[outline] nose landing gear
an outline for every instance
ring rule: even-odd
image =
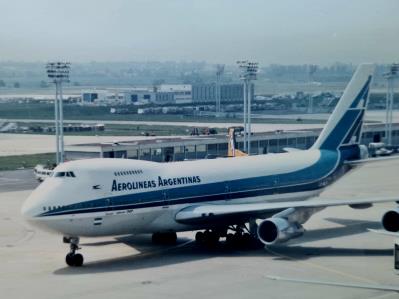
[[[70,245],[70,251],[66,256],[65,260],[67,265],[73,267],[79,267],[83,265],[84,258],[83,258],[82,254],[81,254],[75,252],[81,248],[78,246],[79,242],[79,238],[73,237],[75,238],[65,237],[63,239],[64,243],[69,243]]]

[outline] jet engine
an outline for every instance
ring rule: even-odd
[[[391,232],[399,232],[399,208],[395,208],[397,209],[390,210],[385,213],[382,218],[382,224],[385,230]]]
[[[304,228],[299,223],[295,222],[291,222],[286,219],[277,217],[273,217],[264,220],[258,225],[257,234],[260,241],[266,245],[270,245],[278,243],[281,243],[300,236],[304,233]]]

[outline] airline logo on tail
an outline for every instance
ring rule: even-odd
[[[375,66],[371,64],[361,64],[358,68],[345,90],[341,98],[324,128],[312,148],[317,149],[336,150],[344,146],[356,144],[360,144],[361,133],[364,115],[366,110],[369,96],[369,91]]]

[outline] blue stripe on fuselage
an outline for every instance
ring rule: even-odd
[[[332,182],[339,171],[340,153],[337,151],[328,151],[322,150],[319,160],[312,165],[303,169],[289,173],[256,177],[181,187],[138,193],[117,196],[92,200],[69,205],[61,208],[43,213],[38,216],[48,216],[87,213],[143,208],[177,204],[208,202],[241,198],[245,198],[266,195],[316,190],[324,187]]]

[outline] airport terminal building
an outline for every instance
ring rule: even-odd
[[[167,104],[192,104],[215,103],[217,92],[217,86],[213,83],[207,84],[162,84],[158,86],[131,88],[95,89],[82,91],[81,100],[81,105],[124,105],[152,103],[160,105]],[[220,85],[220,89],[221,101],[226,103],[243,101],[243,84],[226,83]],[[254,88],[252,84],[252,95]]]
[[[158,137],[133,141],[106,143],[94,143],[66,146],[66,160],[73,160],[85,158],[121,158],[136,159],[163,162],[188,160],[221,157],[227,156],[228,141],[226,135],[221,134],[217,135],[173,137]],[[251,140],[251,155],[274,153],[284,152],[284,148],[291,148],[306,149],[310,148],[317,138],[322,129],[307,129],[309,130],[287,131],[277,131],[261,133],[253,133]],[[362,143],[366,145],[372,142],[378,142],[385,137],[385,126],[382,124],[370,124],[364,126],[363,132]],[[393,144],[399,144],[399,123],[393,125]],[[243,136],[237,136],[237,145],[238,149],[243,150]]]

